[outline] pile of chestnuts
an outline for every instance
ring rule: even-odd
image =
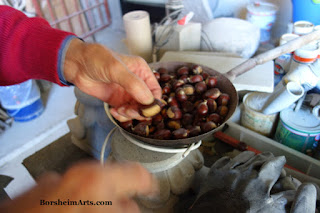
[[[163,67],[153,72],[162,89],[162,100],[155,100],[153,104],[141,107],[140,112],[143,116],[152,118],[151,120],[141,121],[133,120],[120,123],[121,127],[134,134],[150,138],[167,140],[174,139],[182,139],[199,135],[210,131],[216,128],[223,122],[225,117],[228,113],[228,104],[231,97],[227,94],[222,92],[216,87],[217,83],[217,77],[204,72],[200,65],[194,65],[191,67],[183,66],[171,72]]]

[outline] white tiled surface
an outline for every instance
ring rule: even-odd
[[[73,92],[73,87],[61,87],[57,85],[53,85],[48,95],[48,100],[46,104],[44,112],[37,118],[28,122],[14,122],[12,126],[2,134],[0,136],[0,168],[6,164],[20,161],[47,145],[65,134],[69,131],[66,121],[74,116],[74,107],[76,100],[75,96]]]
[[[26,168],[20,163],[14,163],[0,168],[0,173],[1,175],[5,175],[13,178],[13,179],[4,189],[9,197],[12,199],[20,195],[24,192],[28,190],[33,187],[36,183],[32,176],[31,176]]]

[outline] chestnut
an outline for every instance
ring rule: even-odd
[[[186,114],[183,114],[181,121],[182,125],[185,127],[192,124],[193,120],[193,118],[194,118],[192,114],[188,113],[184,113]]]
[[[167,127],[171,129],[177,129],[181,128],[181,124],[180,120],[169,120],[167,123]]]
[[[206,99],[205,101],[201,102],[197,107],[197,114],[203,117],[204,116],[206,116],[208,112],[208,107]]]
[[[156,127],[151,125],[149,127],[149,135],[153,134],[156,130]]]
[[[180,80],[175,80],[172,85],[173,90],[175,90],[180,87],[184,85],[186,83],[184,81],[179,79]]]
[[[188,97],[188,101],[192,102],[192,103],[198,100],[197,94],[193,94],[195,95],[189,95]]]
[[[206,80],[210,75],[208,73],[204,72],[202,74],[204,80]]]
[[[162,88],[162,94],[170,94],[171,90],[171,88],[170,84],[166,83]]]
[[[168,101],[169,106],[174,106],[179,107],[179,104],[176,98],[174,97],[169,97],[167,103]]]
[[[172,75],[165,73],[163,74],[161,74],[160,77],[160,81],[163,82],[168,82],[174,77]]]
[[[165,68],[160,68],[157,70],[160,75],[164,74],[168,74],[168,70]]]
[[[184,90],[182,89],[179,90],[179,87],[177,91],[176,90],[176,95],[175,95],[178,101],[182,102],[187,101],[188,98]]]
[[[183,89],[186,95],[193,95],[195,91],[195,88],[191,85],[189,84],[187,84],[183,86]]]
[[[160,73],[154,70],[153,71],[154,75],[158,82],[159,80],[160,82]]]
[[[157,99],[155,99],[158,104],[161,108],[162,110],[167,104],[167,103],[164,99],[160,99],[160,101]]]
[[[202,100],[198,100],[194,103],[194,107],[197,108],[199,104],[203,102]]]
[[[221,116],[217,113],[213,113],[207,116],[207,121],[211,121],[215,123],[216,124],[220,124],[222,120]]]
[[[167,109],[167,113],[166,111],[168,118],[175,120],[177,120],[181,119],[182,115],[182,113],[180,109],[176,106],[171,106]]]
[[[176,72],[178,76],[187,75],[189,74],[189,68],[185,66],[184,66],[180,68],[176,71]]]
[[[194,104],[193,103],[189,101],[186,101],[181,103],[181,107],[183,112],[188,113],[189,111],[189,113],[193,111],[194,107]]]
[[[217,108],[217,112],[220,116],[225,117],[228,113],[228,107],[223,105],[222,105]]]
[[[221,93],[221,94],[217,100],[218,104],[221,105],[227,106],[230,99],[230,96],[229,95],[225,93]]]
[[[124,122],[120,122],[120,126],[124,129],[126,130],[131,131],[132,127],[133,127],[133,123],[132,120],[131,120]]]
[[[158,139],[167,140],[171,138],[171,131],[167,129],[161,129],[159,130],[158,130],[154,133],[153,138]]]
[[[210,121],[206,122],[201,123],[201,126],[200,126],[203,133],[209,132],[210,131],[217,127],[217,126],[214,122]]]
[[[140,109],[140,114],[141,114],[145,117],[152,117],[157,114],[161,111],[161,101],[157,99],[155,99],[153,103],[149,105],[142,105],[142,107]]]
[[[209,108],[209,113],[211,113],[215,112],[217,108],[217,104],[215,100],[208,98],[207,100],[208,110]]]
[[[189,132],[189,137],[193,137],[201,134],[201,130],[200,126],[190,126],[192,127],[188,128]]]
[[[197,114],[195,114],[193,124],[193,126],[200,126],[201,123],[205,122],[205,118],[201,116],[200,116]]]
[[[176,139],[183,139],[188,137],[188,133],[189,131],[184,128],[180,128],[180,129],[175,130],[172,132],[172,136]]]
[[[203,93],[207,90],[207,86],[205,82],[203,81],[199,82],[195,84],[195,89],[198,94],[202,94]]]
[[[166,127],[164,121],[162,121],[156,125],[156,129],[158,130],[162,129],[166,129],[164,128]]]
[[[210,88],[214,88],[217,84],[217,77],[213,76],[209,76],[206,80],[207,81],[205,81],[208,87]]]
[[[190,77],[189,78],[189,82],[191,83],[195,83],[203,81],[203,79],[202,75],[194,75]]]
[[[157,125],[163,121],[163,117],[160,113],[152,117],[152,124],[156,126]]]
[[[167,110],[168,109],[164,108],[160,110],[162,111],[160,113],[164,119],[167,118]]]
[[[138,123],[133,129],[133,132],[138,135],[143,136],[148,136],[149,134],[149,126],[147,122],[142,122]]]
[[[202,67],[199,65],[195,65],[194,67],[193,65],[192,71],[194,75],[198,75],[202,73],[203,71]]]
[[[169,97],[175,97],[176,93],[175,95],[175,92],[171,92],[169,95]],[[178,90],[180,89],[182,88],[178,88]]]
[[[168,95],[166,95],[162,94],[162,100],[167,101],[168,99]]]
[[[210,98],[215,100],[216,99],[220,96],[221,93],[219,89],[217,88],[213,88],[208,90],[204,93],[204,98]]]
[[[182,80],[186,83],[188,83],[188,79],[189,79],[188,75],[183,75],[181,76],[180,76],[179,80]]]

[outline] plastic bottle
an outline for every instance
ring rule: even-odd
[[[275,59],[274,66],[274,84],[275,86],[280,82],[282,78],[289,70],[293,53],[288,53],[284,54]],[[295,39],[296,38],[300,36],[293,34],[285,34],[281,36],[279,45],[282,45],[286,43],[291,40]]]

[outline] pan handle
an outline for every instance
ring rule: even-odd
[[[257,65],[260,65],[264,63],[274,59],[286,53],[289,53],[294,51],[311,42],[316,40],[320,40],[320,30],[318,30],[313,32],[306,35],[301,36],[286,43],[286,44],[282,45],[270,50],[253,57],[245,61],[239,65],[235,67],[226,73],[225,76],[231,81],[232,81],[238,76],[253,68]]]

